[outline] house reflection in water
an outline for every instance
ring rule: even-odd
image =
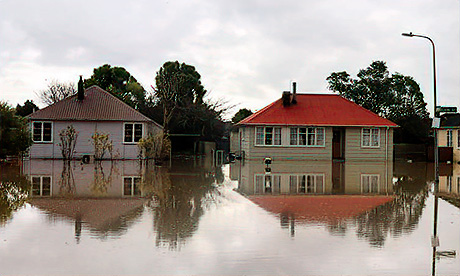
[[[109,161],[96,162],[92,164],[82,164],[76,161],[70,162],[64,162],[60,160],[29,160],[24,163],[23,172],[31,180],[30,204],[52,217],[72,221],[75,225],[75,237],[78,243],[84,229],[89,229],[91,235],[99,238],[116,237],[124,234],[137,219],[146,212],[151,214],[153,218],[153,229],[155,233],[155,242],[157,246],[166,246],[172,249],[177,249],[188,237],[192,236],[197,228],[199,220],[203,213],[203,202],[215,188],[217,183],[223,183],[223,174],[221,168],[202,162],[207,164],[199,164],[195,162],[181,162],[170,167],[157,167],[150,163],[141,162],[134,160],[113,162]]]
[[[393,162],[361,162],[285,161],[275,160],[269,165],[271,173],[265,173],[266,166],[263,161],[239,162],[232,164],[230,175],[233,180],[238,180],[238,191],[265,210],[279,217],[282,228],[290,229],[291,236],[295,236],[296,227],[307,227],[311,225],[324,225],[333,235],[343,235],[352,228],[360,238],[367,240],[373,246],[382,247],[389,232],[395,236],[410,232],[414,229],[422,212],[427,194],[426,183],[413,191],[404,190],[406,180],[393,178]]]
[[[443,165],[448,168],[441,171],[439,181],[439,191],[438,195],[445,200],[454,205],[460,208],[460,164],[456,163],[450,165]]]

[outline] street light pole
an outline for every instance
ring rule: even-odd
[[[434,204],[434,222],[433,229],[432,246],[433,250],[432,255],[432,275],[434,276],[436,272],[436,247],[439,246],[439,240],[437,236],[437,228],[438,206],[438,202],[439,180],[439,165],[437,129],[434,123],[434,154],[435,178],[434,197],[435,195]],[[436,80],[436,76],[435,53],[435,45],[432,39],[427,36],[414,34],[411,32],[409,33],[402,33],[403,36],[412,37],[420,37],[429,40],[432,46],[433,79],[434,107],[433,120],[435,121],[438,115],[437,112],[437,103]]]

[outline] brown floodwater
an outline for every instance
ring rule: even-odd
[[[136,161],[105,161],[88,164],[58,160],[27,160],[21,165],[4,165],[0,167],[0,275],[216,275],[460,275],[460,165],[442,165],[438,194],[433,195],[433,164],[422,163],[350,162],[317,162],[275,161],[267,167],[261,160],[220,165],[209,159],[174,160],[170,165],[157,166]],[[435,228],[439,243],[432,247],[432,238]]]

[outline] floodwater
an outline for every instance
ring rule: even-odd
[[[458,275],[460,271],[460,165],[442,166],[439,191],[436,197],[432,194],[433,166],[425,163],[333,162],[315,162],[273,161],[268,174],[264,162],[239,162],[218,166],[211,160],[190,160],[174,161],[172,165],[160,167],[135,161],[106,161],[87,164],[57,160],[30,160],[19,166],[1,166],[0,207],[0,275],[191,275],[439,275]],[[440,244],[432,248],[432,236],[435,228]]]

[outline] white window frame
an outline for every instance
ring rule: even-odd
[[[364,194],[369,194],[380,193],[380,174],[361,174],[361,193]],[[377,191],[376,192],[372,191],[372,185],[371,181],[373,178],[376,179],[377,183],[376,182],[377,187]],[[365,179],[367,179],[368,189],[369,192],[365,192],[364,189],[365,183]]]
[[[364,148],[380,148],[380,136],[381,136],[380,132],[380,128],[362,128],[361,131],[361,147]],[[369,145],[365,145],[365,131],[368,130],[369,130]],[[373,136],[374,132],[377,132],[377,139],[375,140],[373,139],[374,135]]]
[[[255,136],[254,137],[254,146],[271,146],[275,147],[284,145],[283,144],[283,140],[282,129],[281,127],[273,126],[256,126],[254,132]],[[267,143],[267,130],[271,128],[271,143]],[[276,137],[279,137],[279,145],[277,142],[275,145],[275,141],[277,141]]]
[[[452,129],[447,129],[446,134],[446,146],[449,147],[453,147],[453,133]]]
[[[457,148],[460,149],[460,129],[458,129],[457,132]]]
[[[135,141],[135,125],[141,125],[142,127],[142,131],[141,138],[143,138],[144,137],[145,127],[143,123],[131,122],[125,122],[123,125],[123,131],[122,135],[123,139],[123,144],[137,144],[138,142],[139,141]],[[133,126],[132,131],[132,140],[131,142],[127,142],[126,139],[126,125],[131,125]]]
[[[31,129],[32,141],[35,143],[53,143],[53,138],[54,125],[52,121],[32,121],[31,124]],[[51,132],[50,137],[51,135],[51,140],[49,141],[44,141],[44,124],[46,123],[50,123],[51,125]],[[37,123],[41,124],[41,129],[40,140],[35,140],[34,137],[35,123]]]
[[[289,146],[298,147],[325,147],[326,132],[324,127],[310,127],[304,126],[306,127],[289,127]],[[309,140],[310,135],[313,135],[313,142],[314,143],[310,144],[310,138]],[[301,144],[301,137],[305,137],[305,144]],[[319,132],[322,132],[322,140],[319,140],[320,134]],[[305,129],[305,132],[301,131],[301,130]]]
[[[254,179],[253,194],[277,194],[281,193],[281,174],[254,174]],[[258,192],[257,188],[259,180],[260,178],[262,182],[262,191]],[[271,191],[269,192],[268,193],[266,189],[268,188],[267,183],[267,178],[271,179],[270,180],[270,185]],[[278,188],[275,188],[275,185],[278,185]]]
[[[122,191],[122,196],[127,197],[131,197],[140,196],[142,195],[142,191],[140,190],[142,182],[142,177],[138,176],[123,176]],[[125,194],[125,179],[130,179],[131,194]],[[139,183],[138,191],[139,189],[139,194],[137,195],[134,193],[135,189],[135,179],[139,179]]]
[[[52,176],[48,175],[31,175],[30,178],[31,187],[30,194],[33,198],[35,196],[42,197],[50,197],[52,194],[52,186],[53,188]],[[49,178],[50,182],[50,190],[49,195],[43,195],[43,179],[45,178]],[[33,182],[33,178],[38,178],[40,179],[39,195],[34,195],[33,193],[34,187]]]
[[[296,194],[324,194],[325,192],[325,174],[321,173],[309,173],[307,174],[303,174],[289,175],[289,192],[292,193],[291,188],[292,184],[292,180],[295,180],[295,184],[296,190],[293,192]],[[313,185],[312,183],[313,191],[308,193],[307,188],[307,182],[309,178],[313,179]],[[300,186],[302,177],[303,178],[305,178],[305,190],[304,192],[300,192]],[[322,181],[321,185],[322,189],[318,189],[318,182],[317,182],[320,177]]]

